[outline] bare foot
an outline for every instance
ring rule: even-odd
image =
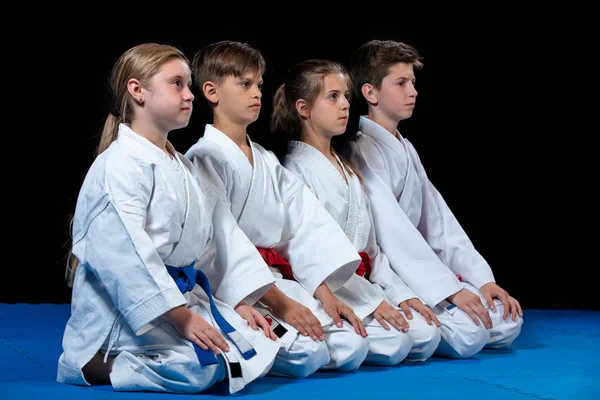
[[[112,369],[112,365],[116,356],[109,356],[106,363],[104,363],[104,354],[97,352],[93,357],[82,369],[86,380],[91,383],[101,383],[103,384],[110,383],[109,375]]]

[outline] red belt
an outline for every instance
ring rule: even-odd
[[[269,249],[261,248],[256,248],[259,252],[268,266],[278,267],[283,276],[284,279],[294,280],[292,270],[290,264],[277,253],[274,248],[267,248]]]
[[[259,252],[268,266],[278,267],[284,279],[294,280],[292,269],[289,263],[278,254],[274,248],[256,248]],[[360,252],[359,254],[362,260],[356,271],[356,274],[367,279],[369,279],[372,270],[369,255],[365,252]]]
[[[370,258],[366,252],[360,252],[359,255],[360,256],[362,260],[356,271],[356,274],[369,280],[372,269],[371,264]]]

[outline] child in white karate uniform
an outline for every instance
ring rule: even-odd
[[[349,114],[350,78],[340,64],[328,60],[314,59],[299,63],[289,70],[282,85],[275,94],[272,118],[272,133],[292,139],[288,143],[288,153],[282,161],[283,165],[297,175],[311,190],[344,231],[362,257],[364,268],[359,268],[355,277],[356,282],[350,282],[345,285],[350,291],[337,291],[335,295],[343,295],[346,303],[353,305],[372,299],[376,306],[363,320],[368,336],[370,351],[366,361],[371,363],[389,365],[399,360],[398,345],[409,360],[426,360],[433,354],[440,340],[439,323],[433,312],[419,300],[416,296],[392,270],[385,254],[381,252],[377,243],[368,200],[363,190],[360,176],[349,163],[341,160],[331,146],[331,139],[345,132]],[[403,309],[410,322],[406,321],[399,309]],[[419,312],[413,317],[410,307]],[[361,289],[353,288],[350,283]]]
[[[457,358],[471,357],[484,347],[495,348],[507,348],[520,333],[522,322],[522,310],[519,303],[496,283],[490,266],[476,249],[440,194],[428,178],[414,147],[397,129],[398,123],[412,115],[417,99],[414,70],[422,66],[419,54],[412,46],[400,42],[373,40],[363,45],[353,54],[350,69],[357,97],[366,100],[369,114],[360,117],[358,133],[347,143],[343,152],[364,177],[366,191],[371,203],[379,245],[390,260],[392,267],[409,287],[434,310],[441,324],[442,338],[436,354]]]
[[[192,64],[195,84],[213,110],[213,124],[207,124],[203,136],[185,154],[194,163],[197,179],[215,187],[230,204],[231,210],[240,227],[263,256],[276,278],[275,286],[264,295],[256,306],[272,323],[283,344],[270,373],[276,375],[304,377],[319,369],[356,370],[367,356],[368,348],[364,327],[357,315],[360,311],[349,307],[333,295],[352,277],[360,261],[358,254],[339,227],[314,196],[299,180],[281,166],[275,155],[249,139],[246,127],[258,119],[261,107],[262,88],[265,60],[259,51],[244,43],[225,41],[208,45],[195,55]],[[284,274],[295,279],[283,279]]]
[[[229,211],[204,195],[191,175],[191,163],[167,141],[169,131],[187,126],[192,111],[191,72],[187,58],[177,49],[167,45],[148,43],[128,49],[116,63],[111,74],[112,108],[105,124],[96,158],[86,176],[78,197],[73,223],[72,265],[68,271],[73,287],[71,315],[65,328],[62,353],[58,362],[57,382],[73,384],[110,383],[115,391],[149,391],[199,393],[228,378],[230,393],[237,392],[250,382],[268,373],[280,346],[263,317],[251,307],[253,299],[259,298],[274,282],[272,275],[264,273],[265,264],[235,223]],[[228,285],[250,271],[253,281],[235,287]],[[240,255],[228,261],[217,255],[229,252]],[[210,215],[216,213],[221,222],[213,226]],[[249,325],[262,325],[263,331],[252,329]],[[221,296],[213,299],[213,291]]]

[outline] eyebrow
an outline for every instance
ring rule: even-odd
[[[246,75],[242,75],[244,76],[236,76],[236,80],[240,81],[245,80],[251,81],[253,82],[257,81],[256,77],[254,76],[250,77]],[[258,83],[262,83],[264,82],[261,76],[258,80]]]
[[[333,93],[349,93],[349,90],[341,91],[343,90],[333,89],[332,89],[323,93],[326,95]]]
[[[169,80],[177,79],[180,80],[184,81],[185,80],[191,80],[191,77],[189,78],[179,74],[169,75]]]
[[[393,79],[395,80],[408,80],[415,81],[416,79],[416,77],[412,77],[412,78],[405,76],[398,76]]]

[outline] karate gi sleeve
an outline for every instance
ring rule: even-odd
[[[136,334],[140,335],[155,326],[150,323],[172,308],[188,303],[168,273],[151,239],[144,229],[146,218],[146,210],[153,188],[153,177],[151,169],[136,165],[120,165],[117,173],[107,173],[106,183],[109,187],[110,195],[104,197],[100,203],[92,208],[94,214],[85,216],[87,220],[78,236],[74,238],[74,253],[85,266],[89,268],[106,289],[115,306]]]

